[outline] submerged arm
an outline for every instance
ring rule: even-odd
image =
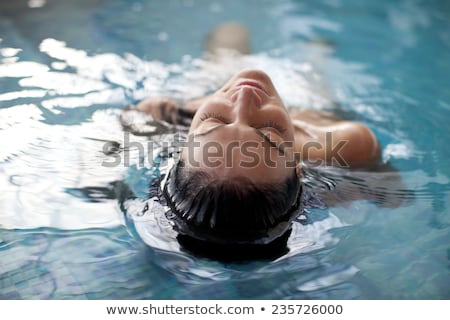
[[[137,104],[135,108],[137,110],[152,116],[156,120],[164,121],[173,124],[179,124],[188,125],[190,121],[199,107],[208,97],[207,96],[186,101],[180,101],[164,96],[158,96],[145,99]]]

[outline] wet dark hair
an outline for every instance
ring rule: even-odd
[[[167,217],[174,222],[174,228],[183,236],[187,236],[202,241],[219,244],[251,244],[266,245],[283,236],[290,228],[292,220],[296,218],[299,211],[301,188],[300,181],[294,169],[292,175],[284,181],[278,183],[262,184],[256,184],[246,177],[237,177],[230,179],[224,179],[216,175],[200,170],[187,169],[182,160],[172,169],[163,188],[165,199],[171,210]]]

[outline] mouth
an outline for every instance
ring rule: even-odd
[[[246,80],[238,83],[237,87],[246,86],[251,87],[257,89],[261,91],[266,95],[268,95],[265,89],[259,82],[251,80]]]

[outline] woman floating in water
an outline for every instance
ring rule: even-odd
[[[151,116],[155,119],[176,124],[189,124],[188,136],[177,163],[167,174],[162,190],[167,206],[172,210],[168,216],[173,222],[175,229],[183,238],[221,245],[245,246],[250,245],[269,245],[284,237],[288,232],[294,219],[301,213],[300,200],[302,192],[300,163],[346,167],[366,167],[376,164],[380,157],[380,149],[376,138],[369,128],[359,123],[339,120],[331,114],[315,112],[296,108],[286,108],[268,75],[260,70],[246,69],[236,74],[221,88],[211,95],[181,104],[167,97],[152,97],[141,102],[134,108]],[[228,24],[217,29],[209,39],[209,51],[214,52],[216,48],[232,48],[246,54],[248,47],[248,34],[241,26]],[[235,34],[242,36],[229,36]]]

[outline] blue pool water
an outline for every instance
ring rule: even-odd
[[[427,299],[450,299],[450,150],[448,146],[450,111],[450,1],[349,1],[337,0],[307,1],[219,1],[181,0],[171,1],[81,0],[0,1],[0,299]],[[129,166],[104,166],[112,158],[101,151],[108,140],[122,144],[125,136],[118,118],[124,106],[151,95],[164,94],[182,98],[199,96],[218,87],[231,71],[244,66],[260,67],[270,74],[286,103],[321,110],[333,110],[350,119],[361,121],[370,127],[381,141],[386,171],[377,173],[347,172],[326,169],[310,172],[304,180],[328,206],[315,205],[307,208],[308,223],[295,223],[288,253],[270,261],[222,262],[194,256],[180,248],[166,220],[157,214],[142,214],[148,183],[157,171],[154,162],[143,161],[136,149],[127,153]],[[235,20],[247,25],[252,34],[252,55],[220,66],[202,59],[203,42],[206,32],[222,21]],[[130,135],[130,141],[148,143],[146,136]],[[378,196],[361,199],[357,194],[371,194],[378,190]]]

